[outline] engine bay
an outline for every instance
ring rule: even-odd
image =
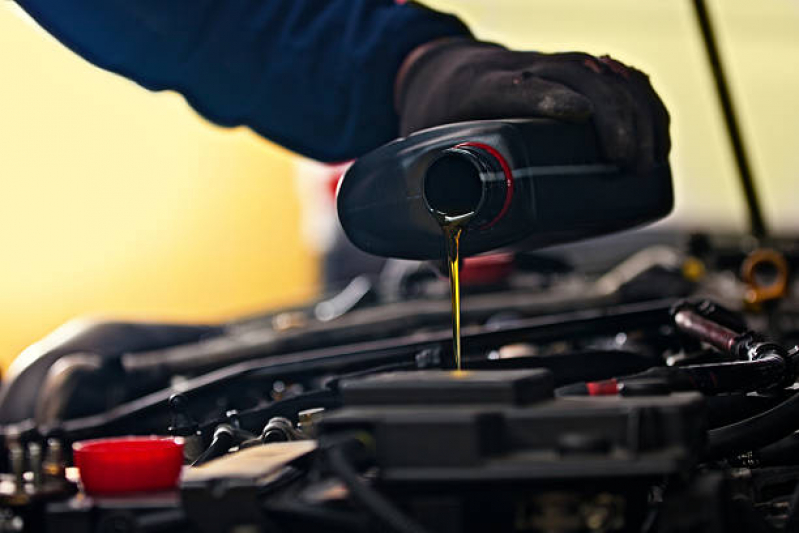
[[[81,358],[64,358],[37,388],[35,416],[3,425],[5,473],[0,484],[4,531],[475,531],[479,530],[569,532],[594,531],[791,531],[797,522],[796,411],[797,307],[790,295],[796,248],[786,239],[765,250],[735,236],[679,235],[649,231],[548,250],[469,259],[464,266],[463,332],[464,370],[454,371],[446,279],[427,264],[389,259],[378,276],[359,276],[340,291],[310,305],[220,325],[200,340],[161,349],[108,356],[89,368]],[[182,440],[183,474],[177,488],[93,495],[78,478],[71,451],[73,443],[133,435],[159,435]]]

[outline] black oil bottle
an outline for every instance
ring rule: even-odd
[[[571,124],[542,119],[511,119],[457,123],[425,130],[383,146],[357,160],[342,179],[337,200],[340,223],[350,240],[362,250],[376,255],[423,260],[448,258],[446,241],[442,236],[442,217],[462,219],[461,256],[469,256],[501,247],[532,248],[590,237],[635,226],[661,218],[670,212],[673,202],[670,168],[665,161],[644,175],[605,162],[591,124]]]

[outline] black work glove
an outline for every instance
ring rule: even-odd
[[[468,120],[500,118],[541,117],[578,122],[592,119],[605,155],[611,161],[645,172],[653,163],[666,160],[670,149],[668,112],[643,73],[606,56],[600,58],[577,52],[550,54],[511,51],[501,46],[467,39],[453,39],[426,44],[410,55],[398,76],[396,96],[402,136],[435,125]]]

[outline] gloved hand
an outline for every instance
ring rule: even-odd
[[[35,417],[41,422],[52,422],[51,418],[79,416],[113,407],[107,403],[123,400],[117,393],[129,387],[135,387],[136,383],[119,383],[123,378],[119,359],[123,354],[147,351],[192,342],[221,333],[222,327],[195,325],[92,321],[88,320],[72,320],[26,350],[12,363],[0,389],[0,423],[11,423]]]
[[[511,51],[501,46],[462,38],[432,42],[417,48],[406,60],[398,75],[395,94],[402,136],[435,125],[468,120],[499,118],[542,117],[568,121],[593,120],[604,153],[609,160],[645,172],[653,163],[666,160],[670,149],[668,112],[650,84],[646,75],[607,56],[597,58],[583,53],[565,53],[549,54]]]

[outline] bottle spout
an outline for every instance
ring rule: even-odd
[[[429,165],[424,175],[422,186],[423,198],[428,210],[439,223],[458,223],[465,227],[487,228],[497,222],[508,209],[512,192],[512,176],[501,155],[490,147],[471,143],[465,143],[442,151]]]

